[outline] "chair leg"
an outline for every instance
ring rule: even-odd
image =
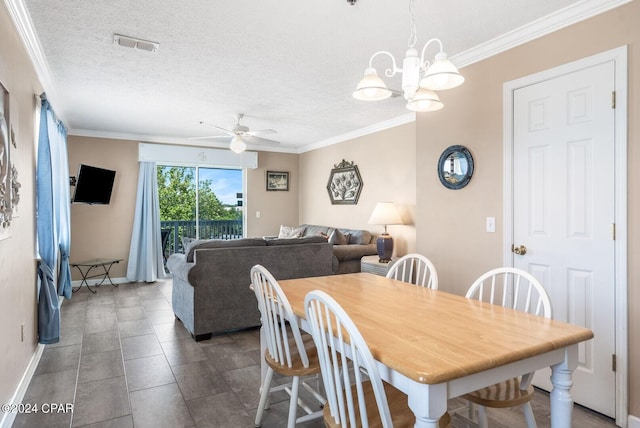
[[[469,401],[467,403],[467,416],[470,420],[475,421],[476,421],[475,407],[474,403],[473,403]]]
[[[527,425],[528,428],[537,428],[537,426],[530,402],[527,402],[523,404],[523,410]]]
[[[268,367],[264,382],[261,388],[261,392],[260,399],[256,415],[255,422],[255,427],[260,427],[265,408],[270,391],[270,387],[273,375],[273,369],[270,367]]]
[[[291,392],[289,410],[288,421],[287,428],[295,428],[297,416],[298,399],[299,389],[300,377],[294,375],[291,387]]]
[[[487,410],[485,406],[479,405],[478,406],[478,427],[481,428],[488,428],[488,421]]]

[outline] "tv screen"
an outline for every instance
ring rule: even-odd
[[[100,204],[109,204],[111,196],[115,175],[115,171],[82,164],[81,163],[78,174],[73,201],[75,203]]]

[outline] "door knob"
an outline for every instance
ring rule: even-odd
[[[525,255],[527,252],[527,250],[525,246],[523,245],[516,247],[513,245],[512,246],[512,252],[518,255]]]

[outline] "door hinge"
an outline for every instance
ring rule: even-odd
[[[616,91],[612,91],[611,104],[611,108],[614,109],[616,108]]]
[[[612,238],[615,242],[616,238],[616,224],[614,223],[612,223]]]
[[[616,372],[617,367],[616,356],[615,354],[612,354],[612,371]]]

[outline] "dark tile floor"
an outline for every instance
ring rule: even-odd
[[[209,340],[195,343],[179,321],[175,321],[171,306],[171,280],[154,283],[123,284],[116,288],[109,285],[97,288],[97,294],[91,294],[84,288],[63,304],[61,312],[62,334],[60,343],[46,347],[22,403],[74,403],[73,413],[53,413],[19,414],[12,427],[92,427],[97,428],[142,427],[252,427],[258,400],[260,365],[258,329],[213,337]],[[274,398],[262,424],[264,428],[285,426],[288,406],[286,393]],[[525,426],[520,410],[489,410],[491,427],[511,428]],[[574,427],[616,427],[612,421],[575,406]],[[548,395],[542,392],[537,394],[533,405],[539,428],[549,427]],[[450,400],[454,428],[475,426],[465,419],[464,404],[459,400]],[[308,428],[323,427],[321,420],[300,425]]]

